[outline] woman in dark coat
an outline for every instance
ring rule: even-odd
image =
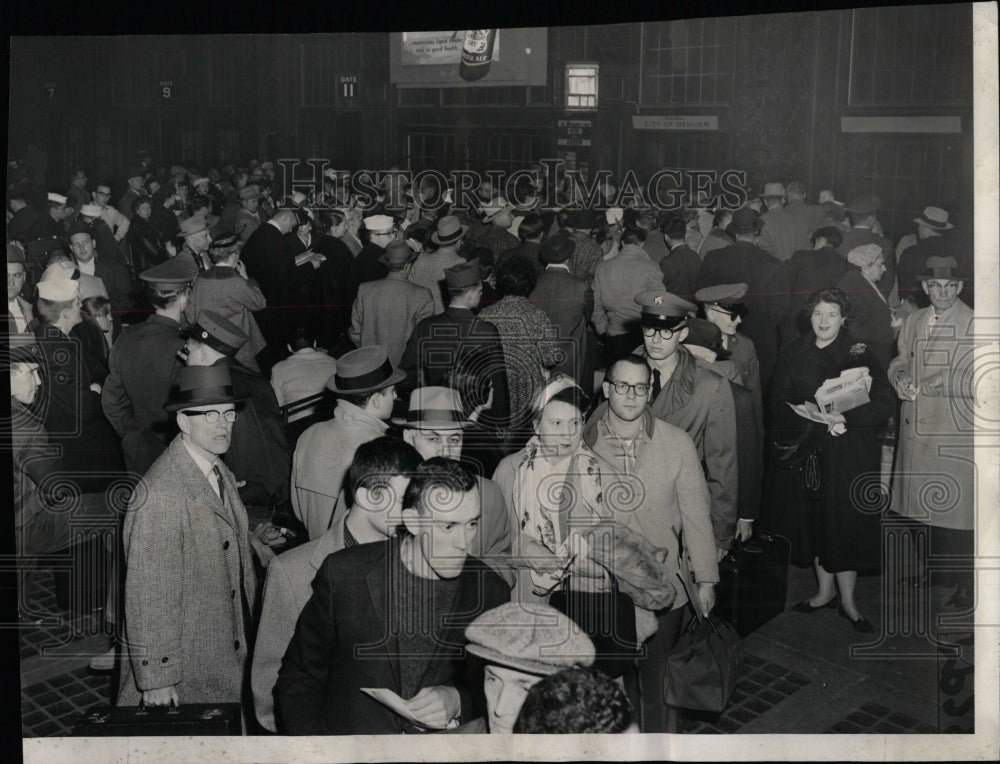
[[[323,210],[318,213],[318,229],[322,234],[315,240],[312,249],[327,258],[318,269],[318,285],[325,318],[323,329],[319,336],[324,347],[332,350],[350,325],[351,308],[358,286],[351,281],[350,270],[353,258],[350,250],[343,240],[346,229],[346,216],[341,210]]]
[[[843,292],[835,288],[816,292],[805,304],[812,332],[789,345],[782,354],[773,377],[771,391],[772,441],[786,443],[809,431],[803,451],[818,447],[819,490],[808,491],[804,473],[770,464],[765,503],[769,528],[792,540],[792,561],[798,565],[814,564],[820,588],[813,597],[793,607],[797,612],[808,613],[833,604],[839,588],[839,614],[852,622],[856,630],[870,634],[873,625],[859,613],[853,599],[858,570],[880,570],[880,512],[883,502],[878,480],[881,454],[878,432],[895,409],[895,398],[877,358],[865,344],[857,341],[845,329],[852,307]],[[802,418],[787,405],[813,401],[816,391],[825,380],[838,377],[843,370],[866,366],[872,378],[869,402],[841,414],[825,414],[826,425]]]
[[[130,225],[126,236],[129,252],[129,257],[136,275],[149,268],[166,261],[169,255],[165,245],[166,240],[161,232],[151,223],[150,219],[152,212],[152,200],[148,197],[143,196],[135,198],[131,208],[132,216]]]

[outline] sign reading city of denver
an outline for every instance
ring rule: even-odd
[[[404,65],[424,65],[459,64],[466,30],[448,31],[403,32],[400,63]],[[493,61],[499,60],[501,30],[497,30],[493,50]]]
[[[718,119],[716,115],[693,116],[647,116],[633,115],[632,120],[634,129],[651,130],[718,130]]]

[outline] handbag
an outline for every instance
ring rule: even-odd
[[[822,486],[819,455],[822,450],[822,429],[807,422],[801,433],[792,440],[771,440],[771,451],[776,465],[781,468],[800,472],[800,484],[803,492],[810,494],[819,492]]]
[[[730,624],[714,613],[710,613],[708,617],[697,615],[687,626],[667,659],[664,698],[668,706],[719,713],[725,710],[741,674],[743,662],[741,638]]]
[[[612,586],[610,591],[595,592],[571,590],[566,579],[561,590],[552,593],[549,604],[575,622],[590,638],[594,645],[596,656],[593,668],[601,671],[611,678],[623,676],[641,652],[637,638],[635,607],[632,598],[619,590],[617,579],[608,571]]]

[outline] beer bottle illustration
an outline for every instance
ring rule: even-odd
[[[491,63],[496,35],[498,30],[494,29],[482,29],[480,30],[466,30],[461,55],[459,71],[461,78],[467,81],[474,81],[483,78],[489,71]]]

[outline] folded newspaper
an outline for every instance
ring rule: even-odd
[[[423,723],[410,713],[406,701],[392,690],[385,688],[359,688],[365,693],[382,703],[389,708],[415,725],[432,729],[446,729],[458,726],[458,719],[451,720],[445,727],[437,727]]]
[[[802,404],[788,404],[799,416],[814,421],[825,423],[822,414],[843,413],[870,402],[869,396],[872,380],[867,367],[855,367],[844,371],[837,378],[825,380],[815,395],[815,403],[808,401]]]

